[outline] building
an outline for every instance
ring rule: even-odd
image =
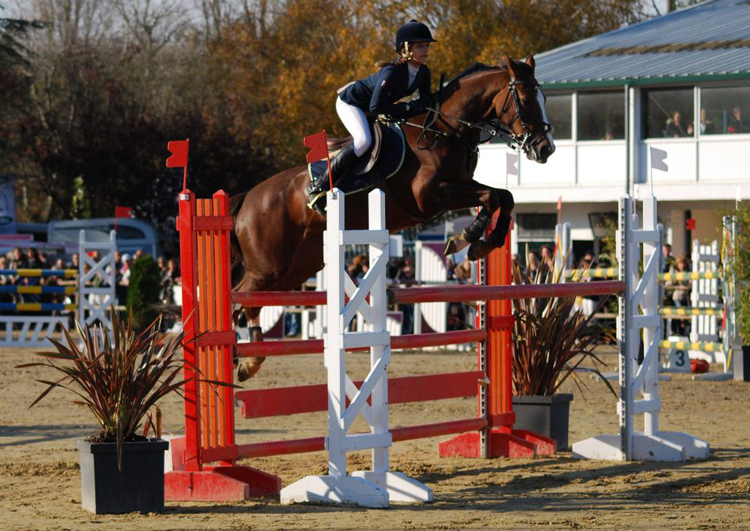
[[[511,151],[502,143],[483,145],[475,180],[496,187],[505,187],[506,180],[516,199],[516,227],[513,252],[552,241],[557,215],[558,198],[562,198],[562,220],[572,224],[572,238],[577,259],[587,250],[599,248],[592,227],[601,233],[602,217],[596,214],[615,215],[618,197],[627,192],[641,198],[653,191],[659,202],[659,216],[676,256],[689,252],[691,239],[710,240],[719,239],[722,210],[734,207],[736,199],[750,200],[750,3],[745,0],[714,0],[536,55],[536,75],[547,97],[546,109],[554,130],[556,151],[544,166],[520,156],[518,176],[506,176],[506,153]],[[650,174],[648,155],[650,145],[666,151],[669,171]],[[686,230],[686,219],[695,219],[695,230]]]

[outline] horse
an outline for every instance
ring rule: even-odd
[[[478,63],[461,73],[440,89],[436,108],[430,107],[426,114],[411,118],[402,124],[407,146],[403,164],[397,174],[375,185],[384,191],[386,200],[386,224],[389,231],[396,232],[424,222],[447,211],[481,207],[479,214],[460,236],[452,239],[445,252],[449,253],[469,244],[469,259],[480,259],[505,242],[514,205],[512,193],[472,181],[478,158],[478,146],[484,134],[502,134],[507,142],[535,162],[544,163],[556,150],[544,105],[544,95],[534,75],[535,61],[531,54],[523,61],[514,61],[506,53],[503,66],[489,66]],[[306,191],[309,179],[306,167],[300,166],[277,173],[248,191],[230,198],[230,210],[233,216],[232,247],[233,291],[294,290],[323,268],[323,233],[326,224],[324,216],[308,207]],[[367,225],[367,193],[355,193],[346,195],[346,227],[363,230]],[[263,341],[259,321],[260,308],[245,308],[234,313],[236,318],[243,310],[251,329],[253,341]],[[265,357],[245,359],[238,367],[238,381],[244,381],[257,373]],[[482,239],[486,225],[499,208],[497,227],[486,239]],[[425,145],[418,148],[420,139]]]

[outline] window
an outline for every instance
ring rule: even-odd
[[[583,92],[578,94],[578,140],[603,140],[624,139],[624,94],[621,90],[617,92]]]
[[[517,213],[518,237],[522,239],[524,238],[545,239],[554,240],[555,232],[555,227],[557,220],[557,214],[525,214]]]
[[[693,113],[694,92],[692,88],[682,88],[680,89],[660,89],[644,90],[643,99],[643,110],[644,138],[677,138],[694,136],[693,129],[694,111]]]
[[[547,96],[545,107],[548,119],[554,128],[554,132],[553,136],[555,140],[568,140],[572,138],[572,96],[569,94],[556,94]]]
[[[728,87],[706,88],[701,89],[700,135],[750,133],[750,86],[744,87]]]

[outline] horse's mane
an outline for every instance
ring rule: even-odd
[[[505,65],[499,66],[492,66],[477,62],[463,71],[461,72],[444,85],[442,89],[442,100],[445,101],[453,95],[460,88],[460,81],[471,77],[471,76],[483,73],[495,71],[507,71],[507,67]]]
[[[493,66],[482,63],[477,62],[463,71],[458,74],[449,81],[446,85],[446,87],[464,78],[472,75],[479,72],[483,72],[491,70],[504,70],[508,69],[504,66]]]

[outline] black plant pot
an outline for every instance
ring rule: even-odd
[[[516,418],[513,428],[527,430],[554,439],[557,444],[557,451],[568,450],[569,405],[573,398],[573,394],[557,394],[552,396],[513,396],[513,408]]]
[[[732,365],[733,365],[732,369],[735,380],[750,382],[750,346],[744,344],[739,351],[735,351]]]
[[[113,514],[135,512],[156,512],[164,510],[164,453],[168,446],[168,442],[155,438],[140,442],[123,442],[122,465],[122,472],[118,471],[116,446],[115,442],[93,443],[82,440],[77,440],[77,447],[80,452],[82,503],[84,509],[97,514]]]

